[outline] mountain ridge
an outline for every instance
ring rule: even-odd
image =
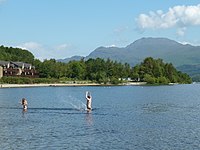
[[[86,60],[90,58],[101,58],[106,59],[108,58],[115,61],[115,60],[122,63],[127,63],[133,66],[140,63],[147,57],[160,58],[164,60],[164,61],[168,63],[172,63],[175,67],[182,68],[181,66],[194,66],[200,64],[200,46],[195,46],[188,44],[183,44],[174,40],[168,39],[169,38],[149,37],[144,37],[142,38],[137,40],[133,42],[125,47],[104,47],[102,46],[97,48],[84,58]]]
[[[82,59],[84,59],[84,57],[83,56],[79,56],[75,55],[77,56],[73,56],[69,58],[62,59],[58,59],[57,61],[67,63],[65,62],[74,61],[72,60],[77,61],[78,61]]]

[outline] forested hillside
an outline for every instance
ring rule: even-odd
[[[86,58],[103,58],[105,59],[110,58],[111,60],[115,60],[119,62],[131,64],[129,65],[133,66],[140,63],[141,62],[147,57],[159,58],[163,59],[166,63],[171,63],[176,67],[184,65],[193,65],[200,64],[200,46],[194,46],[187,44],[185,45],[175,41],[165,38],[142,38],[135,41],[129,45],[125,47],[120,48],[118,47],[100,47],[96,49],[87,56]]]
[[[160,59],[154,59],[151,57],[146,58],[140,65],[136,65],[135,67],[131,67],[128,63],[122,63],[108,59],[107,60],[100,58],[93,59],[91,58],[87,60],[82,59],[79,61],[70,61],[67,63],[57,62],[55,59],[45,60],[42,62],[34,58],[33,54],[28,51],[17,48],[8,47],[0,46],[0,60],[11,61],[19,61],[33,64],[36,68],[39,73],[40,78],[49,78],[60,79],[65,78],[73,81],[78,80],[87,80],[95,82],[107,84],[107,83],[111,83],[115,84],[120,83],[124,79],[130,78],[135,81],[144,81],[150,84],[157,84],[180,83],[191,83],[191,79],[188,75],[176,70],[172,64],[165,63]]]
[[[176,68],[170,63],[164,63],[162,59],[154,59],[151,57],[147,57],[140,65],[136,65],[133,69],[132,79],[133,78],[138,78],[151,84],[156,84],[179,83],[191,83],[192,81],[190,77],[186,74],[176,70]]]
[[[194,81],[199,81],[200,83],[200,58],[200,46],[195,46],[188,44],[184,44],[165,38],[154,38],[148,37],[150,38],[142,38],[135,41],[129,45],[125,47],[104,47],[102,46],[97,48],[88,55],[85,59],[94,58],[92,59],[98,58],[102,58],[106,60],[108,58],[115,61],[116,60],[117,62],[126,63],[130,64],[130,66],[134,66],[140,63],[147,57],[157,58],[161,58],[164,62],[171,63],[179,70],[188,74],[192,77]],[[68,59],[66,59],[61,62],[67,62]],[[71,61],[74,57],[70,58]]]
[[[24,50],[19,48],[15,48],[9,47],[0,46],[0,60],[11,61],[16,61],[30,63],[32,64],[34,61],[34,55],[30,52],[28,50]]]

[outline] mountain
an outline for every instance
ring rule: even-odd
[[[177,67],[177,66],[189,64],[192,65],[196,64],[200,64],[200,46],[184,45],[175,41],[165,38],[144,38],[137,40],[124,48],[110,47],[100,47],[96,49],[86,57],[86,59],[91,58],[98,58],[96,57],[104,58],[108,58],[122,62],[126,62],[133,66],[141,62],[147,57],[160,58],[167,62],[170,62]]]
[[[170,39],[164,38],[154,38],[150,37],[148,38],[142,38],[135,41],[129,45],[125,47],[120,48],[118,47],[99,47],[92,52],[85,58],[86,60],[90,58],[103,58],[105,59],[110,58],[111,60],[115,60],[119,62],[125,63],[129,63],[132,66],[138,64],[143,61],[146,57],[160,58],[164,60],[165,62],[170,63],[171,63],[176,67],[180,69],[180,71],[186,71],[186,73],[190,74],[191,70],[195,70],[192,75],[199,73],[200,75],[200,71],[198,71],[197,66],[200,65],[200,46],[194,46],[187,44],[185,45]]]
[[[182,72],[186,73],[191,77],[194,82],[200,82],[200,64],[196,64],[198,65],[182,65],[177,67],[176,69],[181,71]]]
[[[82,59],[84,59],[84,57],[82,56],[71,56],[73,57],[63,59],[59,59],[56,61],[67,63],[70,61],[74,61],[72,60],[78,61]]]

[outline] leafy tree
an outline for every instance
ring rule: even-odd
[[[149,74],[145,74],[144,77],[144,81],[148,83],[149,84],[155,84],[156,83],[156,79],[150,75]]]
[[[17,61],[21,62],[30,63],[32,64],[34,61],[34,55],[30,52],[28,50],[24,50],[19,48],[8,47],[4,47],[3,45],[1,46],[0,47],[0,60],[11,61]]]
[[[141,64],[134,67],[132,73],[131,71],[132,76],[134,79],[139,77],[142,81],[146,81],[147,83],[151,84],[160,83],[158,84],[176,83],[191,83],[192,81],[190,77],[188,75],[176,70],[174,66],[170,63],[165,63],[161,60],[163,59],[154,59],[151,57],[147,57]]]
[[[83,62],[77,61],[71,61],[70,63],[69,61],[68,68],[68,72],[69,70],[68,77],[70,78],[83,79],[85,74],[85,64]]]

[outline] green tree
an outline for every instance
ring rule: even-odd
[[[34,55],[30,52],[27,50],[22,49],[18,48],[8,47],[4,47],[3,45],[1,46],[0,47],[0,60],[9,61],[17,61],[21,62],[30,63],[32,64],[34,61]]]
[[[192,80],[191,79],[188,75],[176,70],[174,66],[170,63],[165,63],[161,60],[163,59],[154,59],[151,57],[149,57],[145,59],[144,60],[141,64],[134,67],[132,73],[131,71],[132,77],[133,78],[135,78],[139,76],[139,79],[140,77],[141,81],[145,81],[151,84],[157,83],[161,84],[174,83],[191,83]]]
[[[72,78],[79,79],[83,79],[85,75],[85,64],[83,62],[77,61],[70,61],[68,65],[69,76],[67,77]]]
[[[156,79],[150,75],[149,74],[145,74],[144,77],[144,81],[148,83],[149,84],[155,84],[156,83]]]

